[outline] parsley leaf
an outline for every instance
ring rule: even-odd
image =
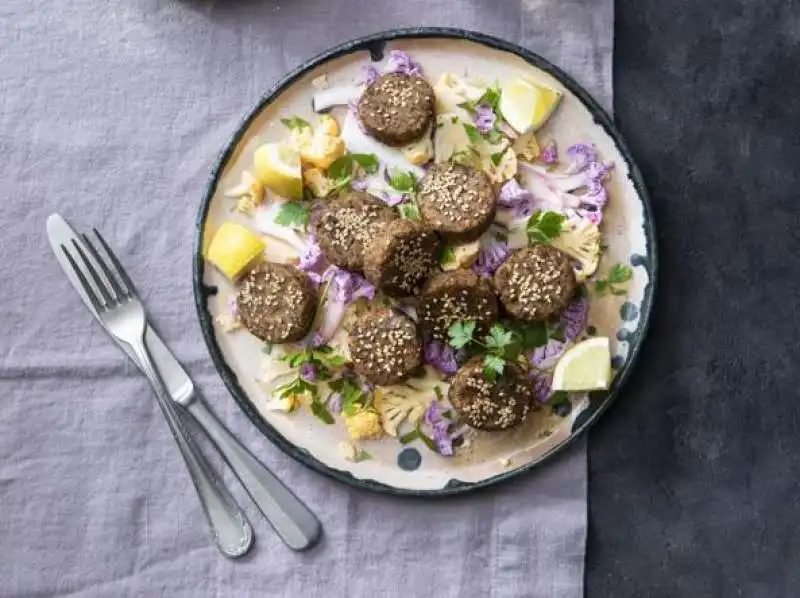
[[[502,353],[506,347],[510,345],[513,342],[514,336],[512,332],[507,330],[501,325],[495,323],[490,330],[484,341],[488,350],[498,353]]]
[[[361,166],[367,174],[373,174],[378,171],[379,163],[378,158],[373,154],[345,154],[333,162],[328,169],[327,174],[328,178],[332,180],[335,188],[338,189],[348,184],[352,178],[355,172],[355,164]]]
[[[595,293],[599,296],[603,296],[610,292],[612,294],[616,296],[622,296],[627,294],[627,289],[617,287],[616,285],[623,284],[631,280],[633,273],[631,266],[621,263],[617,263],[612,266],[606,279],[599,279],[594,282]]]
[[[440,260],[440,265],[448,265],[456,262],[456,256],[454,250],[451,246],[445,246],[442,253]]]
[[[476,325],[476,321],[460,321],[453,324],[448,330],[449,342],[452,347],[458,349],[462,348],[471,342],[474,336]]]
[[[496,355],[486,354],[483,361],[483,369],[484,375],[488,380],[493,381],[497,379],[497,377],[503,373],[505,365],[504,359]]]
[[[363,404],[366,396],[362,389],[351,380],[344,378],[339,378],[329,382],[329,387],[341,396],[342,411],[347,415],[354,415]]]
[[[547,243],[561,233],[563,224],[566,218],[565,216],[553,211],[548,211],[544,212],[538,211],[533,214],[529,217],[526,228],[529,237],[538,242],[543,243]]]
[[[416,203],[412,201],[402,203],[397,207],[400,213],[402,218],[409,220],[420,221],[421,217],[419,209]]]
[[[403,445],[407,445],[415,440],[419,437],[419,433],[417,429],[415,429],[399,438],[399,442]]]
[[[389,185],[395,190],[406,193],[412,193],[416,191],[417,180],[413,172],[405,172],[397,168],[393,168],[391,174]]]
[[[543,323],[524,323],[517,326],[515,331],[521,340],[523,350],[534,349],[546,345],[548,341],[548,331],[546,327]]]
[[[501,161],[504,154],[504,152],[498,152],[496,153],[495,153],[490,156],[492,163],[496,166],[498,166]]]
[[[488,87],[476,104],[484,104],[490,106],[496,113],[498,110],[502,92],[500,88],[492,87]]]
[[[613,265],[608,274],[607,281],[612,284],[624,283],[631,280],[633,272],[631,266],[622,263],[618,263]]]
[[[281,123],[285,126],[290,129],[296,129],[311,128],[311,126],[308,122],[301,118],[296,116],[286,119],[281,119]]]
[[[334,419],[330,412],[327,408],[322,401],[315,397],[310,404],[310,409],[313,415],[314,415],[326,424],[330,425],[334,423]]]
[[[356,153],[354,154],[348,154],[353,161],[362,167],[367,174],[373,174],[377,172],[379,167],[379,160],[375,154],[360,154]]]
[[[468,137],[470,141],[474,143],[482,141],[482,136],[480,132],[475,125],[467,123],[463,123],[463,126]]]
[[[294,227],[306,228],[308,224],[310,215],[310,206],[297,201],[284,202],[274,220],[276,224],[287,227]]]
[[[372,459],[372,455],[368,452],[362,449],[360,449],[356,454],[353,461],[357,463]]]

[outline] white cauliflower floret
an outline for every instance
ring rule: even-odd
[[[575,273],[579,282],[585,280],[597,271],[601,255],[601,233],[598,226],[582,218],[575,226],[569,222],[565,223],[565,229],[557,236],[550,241],[551,245],[562,251],[580,263],[581,267],[580,271]]]
[[[252,216],[257,206],[261,205],[265,198],[265,190],[263,184],[259,181],[248,171],[246,169],[242,172],[240,184],[225,191],[225,196],[238,199],[233,210],[247,215]]]
[[[468,268],[472,266],[477,259],[480,252],[480,241],[476,241],[468,243],[448,247],[451,259],[443,260],[440,267],[445,271],[453,271],[462,268]]]
[[[331,186],[330,181],[324,173],[319,168],[310,168],[303,171],[303,180],[305,185],[312,193],[314,197],[319,198],[327,197],[331,191]]]
[[[540,154],[540,149],[537,140],[533,131],[530,131],[518,137],[514,142],[513,147],[519,158],[529,162],[536,160]]]
[[[404,147],[402,151],[407,160],[413,164],[419,166],[428,162],[434,157],[434,146],[430,128],[419,140]]]

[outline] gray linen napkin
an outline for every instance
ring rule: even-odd
[[[187,596],[338,596],[379,598],[400,596],[581,597],[586,526],[586,459],[583,441],[529,476],[478,494],[439,501],[400,499],[359,492],[309,471],[272,447],[233,404],[213,370],[195,320],[190,283],[192,224],[211,163],[243,115],[276,78],[310,56],[348,38],[388,28],[415,25],[444,25],[476,29],[515,41],[546,56],[576,77],[607,107],[611,102],[613,0],[297,0],[204,2],[153,0],[47,2],[43,0],[3,0],[0,10],[0,267],[4,283],[0,330],[0,596]],[[225,561],[208,540],[198,501],[146,382],[92,322],[51,257],[44,233],[45,215],[58,210],[81,226],[97,225],[119,250],[165,338],[228,425],[317,511],[325,526],[325,540],[314,552],[297,555],[284,548],[238,486],[232,487],[253,520],[258,539],[254,553],[242,562]]]

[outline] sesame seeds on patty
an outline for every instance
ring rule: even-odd
[[[498,295],[507,311],[513,316],[525,321],[540,322],[554,316],[560,315],[567,307],[577,288],[577,280],[567,255],[548,245],[535,245],[515,251],[497,271],[493,282]]]
[[[287,264],[269,263],[262,263],[252,270],[243,280],[237,295],[237,308],[243,324],[252,334],[265,341],[277,343],[293,342],[302,339],[308,332],[313,320],[317,305],[317,292],[306,274]]]
[[[381,76],[363,92],[358,104],[358,113],[360,121],[371,136],[391,146],[402,146],[418,139],[427,131],[433,120],[435,109],[435,98],[432,86],[422,77],[400,73],[389,73]]]
[[[430,279],[421,295],[418,310],[420,324],[425,334],[435,340],[447,340],[449,328],[458,321],[475,321],[478,336],[487,333],[490,327],[498,318],[498,304],[489,282],[469,270],[461,269],[450,272],[440,273]]]
[[[432,166],[420,183],[418,198],[421,213],[426,222],[448,240],[463,243],[476,240],[489,228],[495,216],[497,204],[496,194],[487,176],[482,172],[466,166],[452,163],[443,163]]]
[[[362,316],[352,327],[349,334],[350,351],[354,369],[371,383],[379,385],[387,385],[396,383],[408,377],[421,363],[422,346],[415,323],[405,316],[387,309],[382,309]]]

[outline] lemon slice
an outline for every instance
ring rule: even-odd
[[[569,349],[561,358],[555,367],[552,385],[554,391],[586,391],[607,389],[611,380],[611,363],[609,343],[609,339],[605,337],[595,337],[586,340]]]
[[[215,265],[226,277],[233,280],[262,255],[265,245],[261,238],[246,228],[236,223],[227,222],[222,224],[213,237],[208,249],[207,257],[208,261]]]
[[[288,198],[297,199],[302,198],[303,190],[302,175],[299,152],[288,144],[282,143],[270,143],[260,146],[254,153],[254,169],[257,177],[263,185],[278,195]]]
[[[520,134],[539,129],[549,118],[558,106],[562,97],[561,92],[526,79],[516,78],[504,82],[501,87],[501,95],[499,107],[504,119]]]

